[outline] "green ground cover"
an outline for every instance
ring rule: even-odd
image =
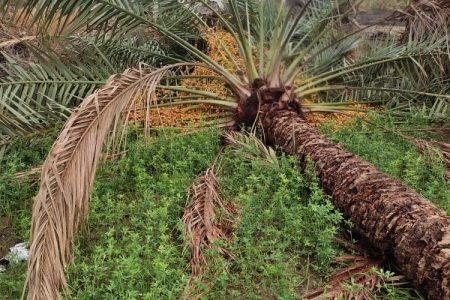
[[[194,178],[210,165],[219,150],[220,132],[213,130],[178,136],[158,134],[150,140],[131,141],[127,155],[115,161],[103,162],[97,174],[87,226],[76,246],[75,261],[67,270],[70,291],[67,299],[178,299],[185,289],[190,273],[187,238],[183,236],[181,218],[187,199],[187,190]],[[346,228],[340,214],[334,211],[329,198],[322,193],[309,165],[301,174],[293,158],[279,154],[275,164],[259,159],[244,159],[246,149],[225,150],[220,160],[218,176],[224,201],[233,202],[238,208],[238,215],[234,225],[234,237],[227,247],[234,259],[226,259],[212,251],[206,253],[212,262],[202,279],[196,281],[198,290],[204,292],[205,299],[272,299],[298,299],[302,293],[322,285],[326,277],[340,266],[333,263],[333,258],[344,250],[332,240],[335,235]],[[450,212],[449,186],[443,178],[444,169],[441,161],[418,152],[415,146],[393,134],[356,122],[351,125],[334,130],[331,125],[324,125],[321,130],[332,139],[345,145],[347,149],[360,155],[417,190],[442,208]],[[0,165],[0,215],[2,222],[0,230],[9,234],[9,243],[28,239],[32,198],[38,188],[37,184],[30,184],[27,178],[17,180],[16,173],[39,165],[43,160],[56,134],[52,133],[45,137],[18,141]],[[18,299],[22,292],[25,270],[25,263],[17,263],[10,266],[6,272],[0,273],[0,299]],[[410,290],[385,286],[383,298],[394,299],[418,298]]]

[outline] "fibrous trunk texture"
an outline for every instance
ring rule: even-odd
[[[323,189],[332,196],[335,207],[355,224],[355,229],[364,241],[388,258],[392,258],[401,269],[404,275],[417,287],[426,291],[430,299],[450,299],[450,218],[441,210],[437,208],[421,195],[389,176],[377,170],[375,166],[344,150],[342,146],[328,141],[300,117],[296,111],[281,107],[275,104],[269,104],[262,107],[261,119],[268,142],[281,146],[286,153],[297,155],[302,162],[309,156],[315,163],[315,172],[320,179]]]

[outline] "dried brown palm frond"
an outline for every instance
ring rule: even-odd
[[[203,249],[212,247],[215,241],[220,240],[230,241],[232,230],[234,208],[224,203],[221,199],[218,193],[219,184],[212,168],[208,168],[201,176],[197,177],[195,181],[189,189],[189,201],[185,209],[183,217],[183,221],[185,225],[185,232],[192,242],[192,258],[191,262],[193,275],[197,275],[201,273],[202,266],[206,265],[206,257],[204,256]],[[228,254],[224,248],[220,247],[218,249],[221,254]],[[219,219],[217,213],[218,209],[224,215]]]
[[[373,260],[361,255],[346,255],[335,258],[335,261],[341,263],[350,263],[350,265],[342,269],[337,271],[334,275],[330,277],[327,283],[327,288],[321,288],[303,295],[304,298],[309,299],[368,299],[366,300],[373,299],[375,293],[379,292],[383,284],[387,282],[396,282],[401,280],[404,278],[400,276],[387,278],[374,270],[380,267],[380,261]]]
[[[208,264],[204,251],[213,247],[215,241],[221,240],[225,241],[229,241],[232,236],[233,225],[236,215],[236,207],[225,203],[220,198],[218,192],[218,183],[214,173],[213,166],[196,179],[190,189],[189,196],[190,200],[185,209],[183,220],[185,227],[185,232],[191,241],[191,258],[192,276],[183,295],[184,298],[192,299],[202,297],[202,292],[195,294],[194,279],[203,273]],[[240,149],[244,151],[240,152],[244,159],[253,160],[257,158],[271,165],[278,166],[278,161],[275,150],[267,146],[258,138],[254,135],[237,132],[227,132],[224,137],[226,145],[235,149]],[[217,246],[216,250],[224,256],[233,257],[225,248]],[[217,214],[218,208],[223,215],[223,218],[217,218]]]
[[[417,0],[412,3],[404,10],[399,12],[400,18],[406,22],[405,38],[412,36],[416,38],[429,38],[432,36],[445,36],[449,34],[450,18],[450,1],[446,0]]]
[[[25,171],[20,171],[15,174],[16,178],[19,179],[24,179],[26,178],[28,182],[33,183],[37,182],[39,179],[39,175],[41,172],[41,166],[37,167],[35,167],[29,170]]]
[[[3,41],[0,42],[0,49],[11,47],[18,44],[23,42],[33,40],[37,38],[34,36],[24,36],[26,37],[18,38],[11,38],[7,40]]]
[[[192,270],[192,275],[185,290],[184,295],[189,298],[193,298],[192,292],[194,279],[203,273],[208,262],[204,252],[205,250],[214,248],[219,253],[226,256],[230,256],[226,249],[215,244],[218,240],[229,241],[232,234],[233,216],[234,208],[224,203],[221,199],[218,193],[218,182],[212,168],[208,168],[201,176],[197,177],[189,190],[189,201],[185,209],[184,214],[182,219],[184,224],[185,234],[189,237],[191,244],[191,259],[190,263]],[[218,209],[224,215],[218,218]]]
[[[334,258],[334,262],[346,265],[337,271],[328,279],[326,287],[321,288],[305,293],[302,297],[306,299],[314,300],[321,299],[346,299],[350,300],[355,299],[374,299],[376,294],[380,292],[383,285],[392,283],[398,285],[404,284],[404,276],[394,276],[389,273],[384,274],[378,271],[382,268],[383,261],[380,259],[373,259],[365,247],[361,243],[355,243],[351,241],[349,236],[334,237],[335,242],[336,242],[352,254],[344,255]]]
[[[28,299],[60,299],[59,291],[67,291],[67,285],[64,273],[64,267],[72,260],[74,239],[77,230],[87,214],[90,189],[93,182],[95,172],[101,153],[103,143],[110,130],[112,123],[118,123],[122,118],[123,112],[136,98],[150,99],[157,85],[165,74],[171,69],[192,64],[176,64],[155,70],[146,65],[141,65],[137,68],[127,70],[122,74],[112,76],[104,86],[91,95],[76,109],[68,120],[53,146],[42,168],[40,189],[34,203],[32,219],[30,255],[26,284],[28,291]]]
[[[245,159],[252,160],[258,158],[267,163],[273,165],[278,166],[278,161],[275,150],[265,145],[259,138],[252,134],[246,134],[239,132],[230,132],[225,134],[225,139],[227,144],[232,147],[236,149],[242,149],[244,150],[242,154]]]

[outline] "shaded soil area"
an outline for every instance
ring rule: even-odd
[[[357,22],[362,25],[375,25],[373,24],[382,25],[403,25],[399,20],[395,20],[388,18],[395,13],[395,10],[371,10],[369,11],[359,11],[355,13],[350,16],[352,18]]]
[[[4,257],[9,251],[9,248],[13,246],[17,243],[19,242],[19,240],[14,234],[12,228],[12,222],[11,218],[6,216],[2,216],[1,218],[0,216],[0,258]]]
[[[394,17],[395,11],[393,10],[371,10],[369,11],[359,11],[349,15],[347,24],[349,32],[353,32],[362,28],[367,27],[364,31],[365,33],[369,34],[370,37],[375,38],[382,36],[401,36],[404,32],[406,28],[406,23],[399,18],[398,16]]]

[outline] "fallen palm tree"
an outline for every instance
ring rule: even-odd
[[[148,17],[140,6],[127,9],[112,2],[85,3],[83,18],[72,24],[77,27],[86,25],[91,30],[101,30],[113,16],[127,25],[148,26],[189,52],[197,62],[182,63],[157,69],[147,68],[132,69],[111,78],[107,85],[88,97],[69,119],[53,147],[44,165],[41,177],[41,188],[34,204],[30,259],[27,280],[29,299],[59,299],[59,291],[67,289],[63,268],[71,261],[74,237],[87,212],[89,193],[103,144],[110,129],[119,137],[120,122],[138,100],[149,110],[164,105],[209,103],[233,109],[235,128],[247,126],[264,134],[265,142],[277,145],[287,153],[298,156],[300,163],[309,157],[315,162],[317,174],[325,191],[331,195],[335,206],[355,224],[355,229],[368,244],[394,260],[406,277],[417,287],[425,290],[431,299],[450,298],[450,218],[413,190],[379,171],[375,167],[324,138],[304,120],[301,100],[316,95],[322,99],[352,99],[359,97],[370,99],[382,96],[395,99],[400,110],[401,99],[408,98],[408,105],[422,99],[448,101],[450,96],[432,89],[437,85],[443,85],[447,82],[437,76],[429,89],[415,89],[413,83],[425,68],[416,62],[418,58],[427,58],[421,63],[430,67],[439,67],[434,58],[447,55],[440,51],[447,41],[414,41],[402,45],[394,44],[381,45],[372,52],[360,53],[349,59],[347,55],[362,38],[357,32],[341,36],[337,29],[340,17],[334,2],[309,0],[300,11],[285,6],[285,1],[251,1],[229,0],[230,16],[218,12],[205,1],[200,1],[216,15],[218,21],[237,41],[240,58],[245,64],[245,70],[234,73],[198,49],[177,33]],[[168,72],[183,66],[207,68],[215,74],[215,80],[223,80],[233,97],[225,96],[193,87],[181,87],[168,80],[163,89],[192,94],[193,98],[175,103],[155,97],[155,88]],[[342,103],[315,104],[328,110],[342,110]],[[71,0],[57,2],[51,11],[58,11],[58,6],[75,5]],[[176,8],[190,14],[190,6],[180,5]],[[234,59],[224,45],[224,52],[230,61]],[[35,5],[35,1],[28,1],[29,6]],[[184,73],[178,76],[189,78]]]
[[[346,151],[340,146],[329,141],[319,134],[294,111],[269,105],[262,117],[266,134],[272,143],[280,145],[286,153],[298,155],[300,162],[309,156],[315,163],[317,173],[326,192],[332,195],[334,205],[356,224],[355,229],[369,244],[388,256],[392,256],[404,274],[415,284],[424,288],[431,299],[441,299],[450,296],[450,218],[418,193],[376,169],[373,165]]]

